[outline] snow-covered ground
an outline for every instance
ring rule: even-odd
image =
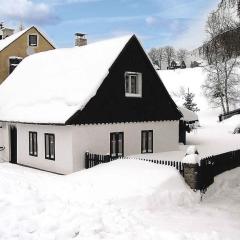
[[[167,166],[159,165],[137,160],[130,159],[128,160],[118,160],[66,176],[61,176],[7,163],[0,163],[0,240],[66,240],[70,239],[93,240],[130,240],[134,239],[145,240],[240,240],[240,167],[215,177],[215,183],[211,185],[201,201],[199,192],[193,192],[186,184],[176,169]],[[206,101],[200,92],[200,80],[195,83],[190,81],[195,81],[203,75],[200,69],[180,70],[185,72],[165,71],[165,75],[184,74],[188,75],[185,82],[179,78],[179,86],[183,84],[188,87],[188,83],[195,88],[196,99],[200,99],[198,105],[201,109],[199,116],[201,127],[187,136],[187,144],[196,145],[201,157],[212,154],[240,148],[240,134],[231,134],[240,121],[240,117],[235,116],[221,123],[217,123],[217,112],[211,110]],[[184,158],[186,147],[181,146],[179,151],[155,154],[151,155],[153,159],[176,160]],[[173,81],[170,77],[171,85],[174,89]]]
[[[211,187],[201,203],[199,194],[190,190],[176,170],[170,167],[157,165],[135,160],[116,160],[116,161],[66,176],[60,176],[6,163],[0,164],[0,223],[0,239],[8,240],[13,239],[35,240],[43,239],[47,240],[54,239],[84,239],[88,240],[109,239],[145,239],[165,239],[190,240],[199,239],[203,240],[240,239],[240,182],[239,178],[240,168],[225,173],[215,178],[216,184]]]

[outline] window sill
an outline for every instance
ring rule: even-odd
[[[142,98],[142,94],[137,94],[125,93],[125,97],[129,97]]]

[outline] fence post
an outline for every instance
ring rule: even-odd
[[[89,152],[86,152],[85,155],[85,168],[88,169],[89,167]]]
[[[193,164],[187,163],[183,163],[183,174],[185,182],[192,188],[190,189],[200,190],[201,186],[200,181],[200,169],[198,163]]]

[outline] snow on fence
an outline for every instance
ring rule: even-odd
[[[235,115],[240,114],[240,108],[238,109],[236,109],[232,111],[228,111],[230,112],[223,114],[221,114],[217,117],[219,117],[219,120],[220,122],[231,117]]]
[[[87,169],[95,166],[99,164],[107,163],[108,162],[118,159],[132,159],[144,161],[153,163],[158,164],[175,167],[182,175],[183,169],[183,165],[182,163],[177,161],[159,160],[141,158],[125,157],[113,157],[109,155],[104,155],[94,154],[87,152],[85,154],[85,166]]]
[[[190,163],[184,163],[175,161],[147,159],[143,158],[123,157],[119,157],[122,159],[133,159],[140,160],[157,164],[165,165],[174,167],[182,174],[184,178],[187,183],[192,189],[205,191],[214,181],[214,177],[224,172],[235,168],[240,166],[240,149],[235,151],[228,152],[221,154],[207,157],[200,160],[200,166],[197,162],[196,164]],[[95,166],[99,164],[110,162],[119,158],[115,157],[111,157],[110,155],[104,155],[94,154],[87,152],[85,154],[85,167],[90,168]]]
[[[185,180],[192,189],[201,190],[205,191],[214,181],[214,177],[226,171],[233,169],[237,167],[240,167],[240,150],[235,150],[237,151],[232,151],[217,155],[210,156],[202,159],[200,161],[200,165],[196,164],[183,164],[183,170],[184,168],[183,175]]]

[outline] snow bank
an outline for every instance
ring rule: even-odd
[[[233,133],[235,129],[240,127],[240,114],[236,115],[235,115],[227,119],[226,119],[219,123],[220,126],[224,128],[231,133]]]
[[[220,187],[221,192],[208,190],[204,200],[200,204],[198,193],[195,193],[186,186],[179,174],[174,168],[133,160],[117,160],[111,163],[102,165],[67,176],[61,176],[43,172],[32,169],[5,163],[0,164],[0,209],[1,213],[0,238],[6,240],[14,239],[18,240],[26,239],[37,240],[41,239],[52,240],[68,240],[72,239],[87,240],[112,240],[135,239],[144,240],[149,239],[156,240],[160,239],[187,240],[220,240],[225,239],[238,240],[240,235],[239,176],[239,170],[235,172],[233,179],[231,174],[219,183],[217,177],[216,182]]]
[[[240,167],[239,167],[228,171],[227,171],[219,175],[214,178],[214,184],[211,185],[208,189],[204,200],[206,203],[213,202],[217,203],[222,207],[229,210],[230,212],[240,216],[240,183],[239,179],[240,173]]]
[[[156,205],[157,201],[162,204],[172,204],[177,205],[193,201],[192,193],[188,186],[185,183],[182,177],[176,169],[172,167],[160,165],[152,164],[144,161],[131,159],[125,160],[116,160],[110,163],[97,166],[91,169],[81,172],[74,173],[66,177],[70,181],[74,181],[77,185],[87,184],[92,186],[92,193],[95,193],[92,197],[96,199],[100,197],[99,201],[110,200],[118,200],[127,199],[128,202],[132,198],[132,204],[136,205],[137,202],[145,202],[147,208],[148,202],[154,201]]]
[[[117,160],[111,163],[100,165],[91,169],[83,171],[66,176],[60,176],[31,169],[12,165],[4,163],[0,164],[0,204],[1,218],[0,233],[1,239],[46,239],[50,240],[71,239],[75,237],[82,240],[100,239],[133,239],[134,234],[140,240],[143,233],[148,240],[150,235],[146,231],[152,224],[147,227],[148,221],[152,222],[151,215],[157,212],[165,211],[166,208],[175,209],[179,207],[186,207],[199,201],[199,196],[188,188],[180,175],[174,168],[152,164],[134,160]]]

